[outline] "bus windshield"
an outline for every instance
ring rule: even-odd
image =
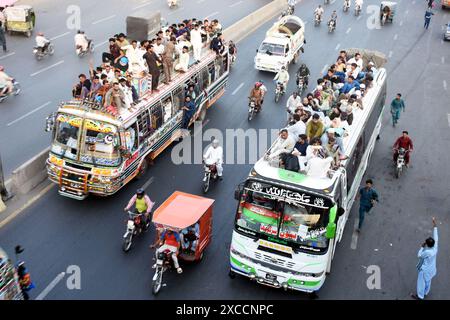
[[[257,191],[245,188],[238,211],[236,226],[253,232],[259,235],[275,237],[291,243],[298,247],[306,247],[314,249],[325,249],[328,245],[328,240],[325,236],[326,228],[326,224],[328,223],[329,209],[322,207],[311,205],[297,201],[282,194],[275,195],[262,191]]]
[[[56,119],[56,129],[54,141],[54,145],[52,147],[52,151],[60,156],[65,157],[71,159],[76,159],[78,152],[78,143],[80,136],[80,130],[82,122],[82,118],[74,116],[63,114],[59,114]]]
[[[84,162],[96,165],[109,166],[116,166],[121,163],[121,159],[118,146],[120,145],[118,131],[114,125],[99,121],[90,119],[86,119],[84,125],[83,135],[82,139],[80,160]]]

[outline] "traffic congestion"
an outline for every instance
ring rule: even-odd
[[[438,256],[438,231],[446,243],[445,225],[449,220],[438,203],[446,204],[445,172],[429,172],[442,169],[442,163],[424,156],[442,148],[442,141],[448,140],[446,73],[449,69],[445,45],[448,24],[436,25],[438,18],[444,21],[448,15],[445,3],[439,5],[434,1],[403,2],[350,0],[321,2],[280,0],[258,4],[231,1],[219,8],[210,0],[204,4],[220,11],[190,19],[184,14],[193,4],[186,1],[160,1],[161,10],[140,11],[144,2],[116,28],[98,39],[90,29],[78,28],[70,31],[71,55],[79,60],[62,74],[66,87],[58,104],[51,102],[14,120],[9,117],[3,126],[17,135],[18,125],[37,115],[40,131],[45,133],[46,149],[11,172],[0,169],[0,258],[1,264],[0,299],[12,300],[77,299],[370,299],[449,299],[438,271],[449,265]],[[4,59],[0,67],[1,111],[26,95],[28,82],[10,75],[10,36],[25,36],[36,61],[58,75],[54,58],[63,48],[38,25],[40,8],[10,3],[0,13]],[[410,70],[410,64],[428,63],[426,71]],[[416,28],[411,37],[405,38],[405,28]],[[439,143],[430,147],[425,140],[440,138]],[[230,19],[239,7],[243,18]],[[0,149],[8,149],[14,139],[10,138]],[[434,105],[433,114],[423,107]]]

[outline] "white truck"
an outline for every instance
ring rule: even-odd
[[[265,38],[258,49],[254,60],[256,69],[263,71],[267,71],[277,73],[284,65],[287,69],[289,64],[292,62],[296,63],[301,50],[303,53],[303,45],[306,43],[304,35],[305,25],[303,21],[297,16],[290,15],[283,17],[275,23],[267,32]]]

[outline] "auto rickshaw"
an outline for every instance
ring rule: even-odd
[[[4,8],[4,12],[6,19],[6,29],[10,35],[14,32],[20,32],[25,33],[27,37],[30,37],[35,26],[35,13],[32,7],[28,5],[19,5],[15,6]]]
[[[392,23],[395,13],[395,11],[397,4],[396,2],[386,1],[382,1],[380,5],[380,19],[381,25],[383,25],[387,22],[388,22]]]
[[[204,251],[211,241],[212,233],[212,216],[214,200],[207,198],[178,191],[176,191],[156,209],[153,215],[152,221],[159,233],[167,230],[171,230],[180,236],[180,240],[177,255],[180,260],[191,262],[202,260]],[[159,251],[156,261],[152,287],[153,294],[157,294],[162,286],[162,277],[164,272],[171,266],[172,260],[172,252],[169,250]]]

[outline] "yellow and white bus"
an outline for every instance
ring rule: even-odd
[[[200,63],[192,65],[186,73],[177,73],[169,84],[160,84],[158,92],[153,93],[149,90],[142,96],[134,111],[125,111],[119,115],[109,112],[94,102],[77,100],[62,103],[53,117],[49,128],[53,133],[52,143],[47,163],[48,179],[59,185],[59,194],[79,200],[85,199],[90,193],[102,196],[113,194],[135,177],[139,177],[147,170],[148,162],[154,159],[175,140],[182,134],[180,128],[182,123],[183,113],[181,109],[183,105],[188,83],[195,83],[199,94],[195,100],[196,111],[190,122],[204,119],[207,110],[223,95],[227,84],[229,72],[229,57],[227,49],[222,57],[211,51],[206,51]]]

